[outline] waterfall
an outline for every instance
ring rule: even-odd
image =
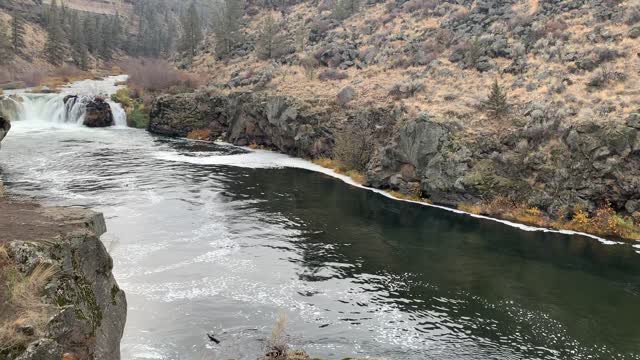
[[[119,87],[115,85],[118,81],[126,80],[126,76],[115,76],[100,80],[86,80],[72,84],[62,89],[61,93],[43,94],[33,93],[23,90],[7,91],[5,96],[0,98],[0,114],[12,121],[20,122],[22,121],[55,124],[72,124],[83,125],[86,113],[86,105],[98,97],[103,98],[110,106],[115,126],[126,127],[126,113],[120,104],[109,100],[110,95],[116,92]]]

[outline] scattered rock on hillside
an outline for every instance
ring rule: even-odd
[[[104,99],[98,97],[93,100],[87,104],[86,108],[86,112],[85,119],[83,124],[88,127],[108,127],[114,125],[114,121],[110,106]]]

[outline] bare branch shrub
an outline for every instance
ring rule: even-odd
[[[186,92],[196,89],[200,84],[199,79],[192,74],[182,71],[176,69],[165,60],[140,58],[141,59],[130,59],[122,62],[118,65],[129,75],[128,83],[139,88],[150,91],[162,91],[172,89],[179,91]]]
[[[365,171],[368,164],[372,158],[374,146],[374,141],[373,130],[365,119],[361,119],[347,125],[345,129],[337,135],[335,140],[334,155],[335,159],[339,161],[342,165],[349,169],[361,172]]]
[[[348,78],[349,77],[347,73],[333,69],[328,69],[319,74],[319,80],[323,81],[336,80],[343,80]]]

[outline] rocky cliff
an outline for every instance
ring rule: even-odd
[[[36,269],[45,265],[52,275],[48,277],[44,286],[44,303],[41,307],[46,306],[48,317],[41,329],[35,324],[30,324],[28,318],[20,321],[20,326],[14,329],[24,342],[9,348],[1,347],[0,359],[38,360],[61,359],[96,359],[111,360],[120,358],[120,342],[124,328],[127,308],[125,294],[118,286],[111,272],[113,265],[112,260],[99,238],[106,230],[103,214],[76,208],[42,208],[36,205],[0,200],[0,242],[12,264],[12,268],[28,277],[32,277]]]
[[[173,136],[186,136],[194,130],[206,129],[209,139],[221,139],[237,145],[263,145],[288,154],[310,158],[332,156],[337,137],[358,118],[366,118],[365,126],[375,139],[365,173],[365,184],[377,188],[396,190],[408,195],[427,198],[433,202],[453,206],[504,197],[550,214],[571,214],[577,208],[591,213],[606,202],[616,211],[635,218],[640,217],[640,135],[640,113],[632,113],[626,121],[565,121],[561,111],[534,104],[521,111],[523,116],[506,125],[498,132],[472,132],[459,121],[442,118],[432,118],[425,114],[413,115],[399,107],[372,107],[364,109],[336,109],[322,111],[308,103],[293,98],[255,93],[212,94],[204,92],[158,97],[151,112],[150,132]]]

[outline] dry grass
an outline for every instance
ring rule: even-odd
[[[423,198],[418,194],[405,194],[395,190],[388,190],[387,193],[389,194],[393,197],[398,199],[419,202],[427,204],[431,204],[432,203],[429,199]]]
[[[187,138],[193,140],[209,140],[211,135],[211,131],[208,129],[195,129],[197,130],[193,130],[187,134]]]
[[[315,164],[329,169],[333,169],[336,173],[348,176],[355,182],[359,184],[365,183],[366,177],[363,173],[356,170],[350,169],[344,165],[344,164],[337,160],[329,158],[319,158],[311,161]]]
[[[312,360],[303,350],[291,350],[287,343],[286,326],[287,318],[286,313],[280,313],[272,330],[270,338],[265,342],[265,356],[259,360]]]
[[[42,292],[46,284],[56,273],[55,268],[47,264],[40,264],[28,275],[22,274],[17,268],[10,257],[7,250],[4,246],[0,246],[0,303],[0,351],[21,348],[38,336],[42,335],[51,312],[51,306],[42,300]]]
[[[633,240],[640,240],[640,223],[631,217],[626,217],[616,213],[609,203],[604,204],[590,214],[580,207],[575,208],[569,221],[562,212],[551,216],[537,208],[529,206],[524,203],[515,202],[505,197],[496,197],[490,201],[477,203],[464,203],[458,205],[458,209],[469,213],[486,215],[528,225],[563,230],[572,230],[609,238]]]

